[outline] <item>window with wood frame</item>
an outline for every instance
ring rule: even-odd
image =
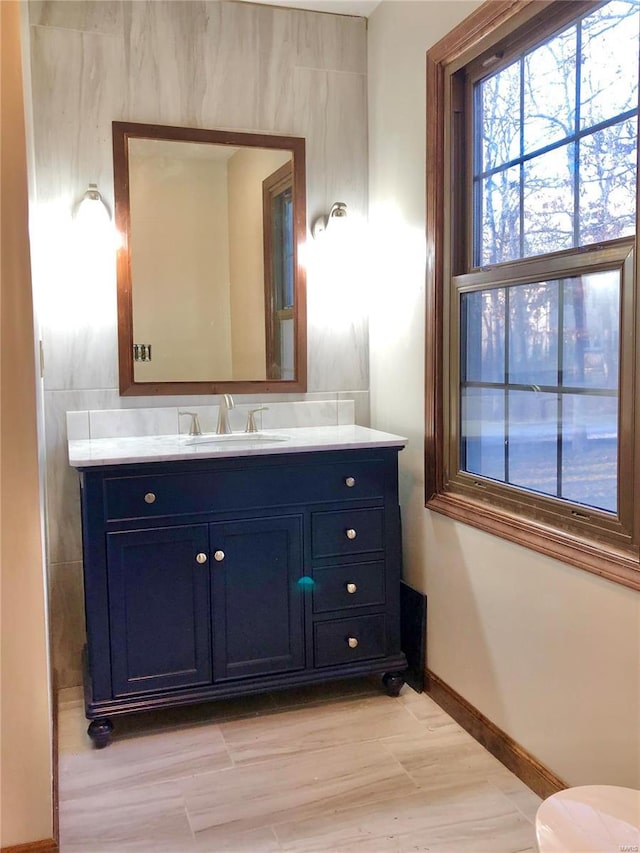
[[[517,2],[494,0],[485,4],[427,53],[427,237],[429,262],[427,288],[426,507],[638,589],[640,531],[640,440],[637,224],[638,103],[640,0]]]

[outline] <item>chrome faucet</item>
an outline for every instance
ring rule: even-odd
[[[216,432],[218,434],[230,434],[232,431],[229,422],[229,411],[233,409],[235,406],[232,396],[228,394],[223,394],[219,409],[219,414]]]
[[[178,411],[179,416],[186,415],[191,417],[191,421],[190,425],[189,434],[191,436],[198,436],[202,435],[202,433],[199,421],[198,413],[185,411]]]

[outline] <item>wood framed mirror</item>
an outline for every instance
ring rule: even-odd
[[[306,238],[305,143],[303,138],[119,122],[113,122],[115,220],[120,236],[117,264],[119,379],[122,396],[284,392],[306,391],[306,285],[300,250]]]

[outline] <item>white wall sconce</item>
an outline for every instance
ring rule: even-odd
[[[94,182],[90,184],[73,211],[75,252],[79,262],[95,271],[97,264],[110,262],[118,243],[118,236],[113,226],[111,212]]]
[[[89,183],[88,188],[83,197],[78,205],[76,212],[76,218],[87,224],[94,223],[98,224],[111,221],[111,215],[110,211],[98,189],[97,184],[93,183]]]
[[[347,214],[347,205],[342,202],[337,202],[332,205],[328,215],[323,215],[317,218],[313,224],[312,229],[312,234],[314,239],[318,239],[320,235],[326,231],[335,229],[337,226],[342,225],[346,222]]]

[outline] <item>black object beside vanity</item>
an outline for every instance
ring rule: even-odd
[[[344,677],[380,673],[389,695],[398,695],[407,661],[400,647],[400,599],[401,551],[397,477],[399,446],[332,450],[85,466],[75,463],[81,478],[86,627],[85,698],[88,732],[98,748],[110,742],[113,716],[283,688]]]

